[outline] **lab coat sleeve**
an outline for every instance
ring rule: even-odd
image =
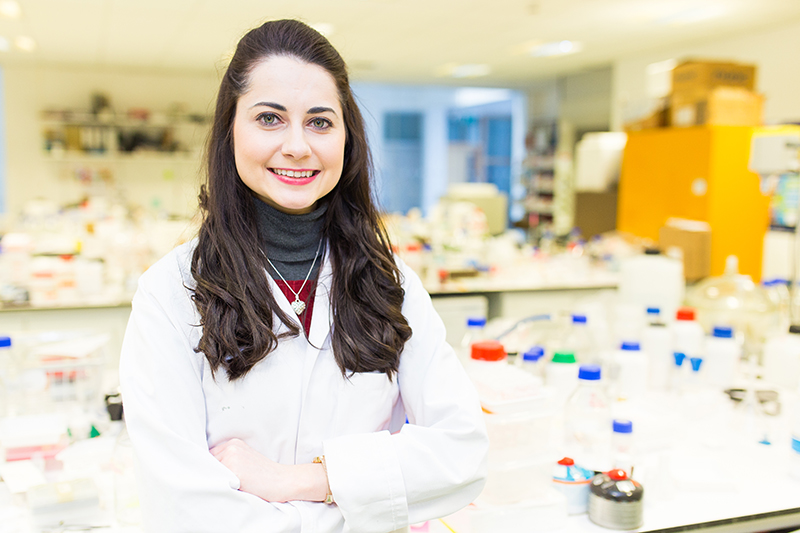
[[[239,479],[210,454],[206,438],[205,404],[201,378],[203,370],[203,355],[194,352],[190,335],[196,315],[174,253],[163,259],[142,276],[134,299],[121,353],[120,378],[126,423],[136,455],[139,490],[144,529],[148,532],[218,533],[222,531],[253,532],[299,532],[300,517],[291,505],[271,503],[239,490]]]
[[[403,351],[397,378],[401,396],[409,421],[396,435],[385,432],[350,435],[327,440],[323,443],[331,490],[345,519],[344,532],[382,533],[452,513],[467,505],[479,495],[485,483],[487,468],[488,438],[477,394],[453,350],[445,341],[445,329],[417,275],[399,261],[405,278],[404,287],[406,291],[403,312],[412,328],[412,334]]]

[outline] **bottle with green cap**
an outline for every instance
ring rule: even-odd
[[[548,363],[545,371],[546,384],[554,390],[555,398],[559,405],[563,405],[566,400],[576,388],[578,383],[578,374],[579,366],[572,351],[558,351],[554,353],[552,360]]]

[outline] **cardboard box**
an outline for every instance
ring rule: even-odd
[[[652,112],[651,114],[641,119],[635,121],[629,122],[624,125],[624,131],[627,132],[658,128],[669,127],[670,125],[670,107],[668,102],[665,105]]]
[[[617,190],[607,192],[575,192],[575,226],[580,229],[582,235],[586,238],[616,229],[617,209]]]
[[[679,127],[705,125],[745,126],[758,126],[762,124],[764,96],[744,89],[725,87],[718,87],[703,97],[698,98],[682,93],[673,94],[671,98],[671,125]]]
[[[696,100],[702,99],[717,87],[734,87],[751,91],[755,89],[756,65],[726,62],[699,61],[692,60],[682,62],[672,70],[672,95],[679,95]]]
[[[669,255],[669,249],[675,247],[680,249],[682,253],[684,266],[684,275],[687,281],[695,281],[711,275],[711,228],[707,222],[671,218],[659,231],[659,245],[662,250]]]

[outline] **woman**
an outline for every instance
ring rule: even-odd
[[[343,60],[325,38],[301,22],[286,20],[267,23],[242,37],[221,84],[209,143],[207,184],[201,189],[200,207],[205,217],[197,239],[174,250],[141,276],[124,342],[120,370],[127,425],[138,456],[141,506],[147,531],[226,532],[389,532],[458,510],[476,497],[483,486],[488,443],[476,395],[445,338],[445,330],[417,276],[393,256],[371,199],[369,156],[362,117],[351,92]]]

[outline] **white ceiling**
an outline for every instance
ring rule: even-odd
[[[18,0],[22,15],[17,19],[0,18],[0,35],[13,43],[16,36],[31,36],[38,45],[32,54],[13,47],[0,54],[0,64],[30,63],[209,71],[222,67],[239,37],[248,29],[270,18],[296,17],[312,24],[327,23],[334,28],[329,37],[350,65],[354,80],[451,83],[455,80],[441,75],[448,65],[489,64],[490,75],[469,80],[469,84],[516,85],[529,80],[606,64],[624,55],[691,42],[707,41],[793,22],[800,19],[800,0],[227,0]],[[583,52],[559,57],[532,57],[528,52],[534,44],[569,39],[583,42]]]

